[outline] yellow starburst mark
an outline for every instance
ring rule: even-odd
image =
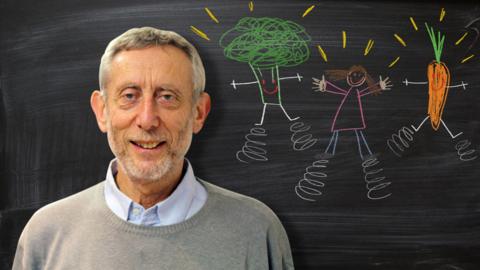
[[[440,14],[439,21],[442,22],[446,14],[446,12],[444,8],[442,8]]]
[[[310,6],[308,9],[306,9],[302,16],[302,18],[308,15],[315,7],[315,5]]]
[[[372,48],[374,44],[374,40],[370,39],[369,40],[364,51],[364,56],[367,56]]]
[[[210,41],[209,37],[204,32],[197,28],[193,26],[190,26],[190,27],[192,31],[193,32],[202,38],[206,40]]]
[[[397,34],[395,32],[394,36],[397,40],[398,42],[402,44],[402,46],[406,47],[407,46],[405,41]]]
[[[319,51],[321,56],[325,62],[328,62],[327,56],[323,49],[320,45],[317,45],[317,47]]]
[[[415,21],[413,17],[410,17],[410,21],[412,25],[416,32],[417,30],[418,32],[418,28]]]
[[[390,63],[388,67],[391,68],[392,67],[399,61],[400,57],[397,57],[395,60]]]
[[[465,58],[461,61],[462,64],[466,62],[474,57],[474,54],[471,55]]]
[[[466,32],[462,35],[463,36],[459,38],[455,43],[456,46],[458,46],[464,39],[468,34],[468,32]]]
[[[209,16],[214,22],[219,23],[219,21],[210,9],[206,7],[205,10]]]

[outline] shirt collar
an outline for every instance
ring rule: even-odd
[[[192,167],[189,161],[185,159],[187,168],[180,182],[170,196],[166,199],[151,207],[156,207],[157,220],[153,223],[157,225],[168,225],[178,223],[184,221],[192,215],[192,204],[194,200],[198,201],[198,194],[205,194],[200,190],[202,187],[195,178]],[[115,181],[115,176],[118,170],[117,160],[115,159],[110,162],[106,177],[105,186],[105,196],[107,204],[114,213],[122,219],[127,221],[130,213],[132,210],[134,205],[139,206],[122,192],[118,188]]]
[[[133,201],[118,189],[115,181],[115,177],[118,171],[117,159],[113,159],[110,163],[107,172],[105,184],[105,196],[107,204],[112,211],[123,220],[127,220],[130,207],[130,205]]]

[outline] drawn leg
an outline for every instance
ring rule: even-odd
[[[428,117],[425,117],[418,127],[416,127],[413,125],[410,126],[415,130],[413,131],[417,132],[419,130],[430,116],[426,116]]]
[[[255,123],[256,126],[260,126],[263,125],[264,118],[266,110],[266,108],[267,104],[265,102],[264,104],[262,114],[261,119],[259,123]]]
[[[363,156],[362,146],[366,146],[365,147],[368,152],[369,156],[373,155],[372,154],[372,153],[361,130],[355,130],[354,129],[357,140],[359,154],[362,160],[364,160],[364,154]],[[359,135],[360,133],[360,137]]]
[[[290,117],[284,108],[283,105],[280,104],[279,106],[280,106],[286,116],[289,120],[290,121],[294,121],[300,118],[301,117],[292,118]]]
[[[326,149],[324,153],[326,154],[335,155],[337,140],[338,142],[338,135],[339,131],[334,131],[331,137],[329,144]]]
[[[463,134],[463,132],[458,133],[455,135],[453,135],[451,131],[449,129],[445,123],[441,118],[440,120],[441,122],[444,127],[447,131],[451,137],[453,139],[454,139],[459,136]]]

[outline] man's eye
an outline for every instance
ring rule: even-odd
[[[135,98],[135,95],[131,93],[128,93],[124,95],[126,99],[127,99],[131,100]]]
[[[160,100],[165,102],[165,101],[167,102],[171,102],[175,100],[175,96],[172,94],[161,94],[159,97]]]
[[[172,95],[164,95],[161,97],[165,100],[168,100],[169,101],[174,99],[174,96]]]
[[[122,103],[130,103],[136,101],[137,97],[137,94],[133,92],[125,92],[121,95],[121,99]]]

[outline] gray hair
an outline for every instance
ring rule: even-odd
[[[143,27],[141,28],[133,28],[125,32],[111,41],[108,45],[101,59],[99,70],[99,81],[101,92],[105,96],[106,92],[105,90],[107,77],[111,62],[115,56],[117,54],[122,51],[133,49],[141,49],[154,46],[171,45],[180,49],[187,54],[192,63],[192,72],[193,76],[192,80],[193,84],[194,98],[198,97],[205,87],[205,70],[201,59],[197,51],[193,45],[184,38],[175,32],[162,30],[151,27]]]

